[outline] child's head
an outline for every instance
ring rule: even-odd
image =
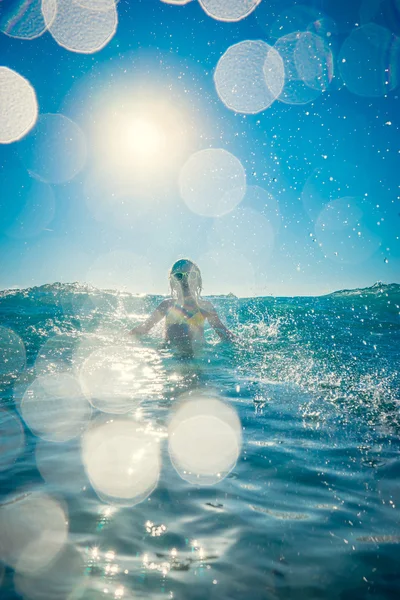
[[[202,280],[200,270],[197,265],[188,259],[180,259],[172,265],[169,275],[172,296],[180,298],[179,297],[183,296],[185,291],[189,291],[191,295],[197,298],[199,297],[202,289]]]

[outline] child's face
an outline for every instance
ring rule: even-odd
[[[179,286],[183,293],[186,293],[190,291],[192,285],[196,284],[197,276],[197,272],[189,265],[182,265],[182,268],[178,269],[171,274],[171,279],[173,279],[173,284]]]
[[[190,271],[184,268],[183,269],[178,271],[172,275],[172,276],[176,282],[177,281],[183,288],[187,288],[189,283]]]

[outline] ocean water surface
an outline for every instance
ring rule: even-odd
[[[75,600],[108,598],[201,599],[370,599],[397,598],[400,592],[400,451],[400,318],[400,286],[379,284],[367,289],[338,292],[324,297],[272,298],[212,298],[219,313],[239,339],[237,345],[220,344],[211,330],[206,331],[207,346],[195,360],[182,360],[162,345],[162,324],[138,342],[126,333],[148,315],[161,298],[100,290],[77,284],[59,284],[0,292],[1,407],[0,422],[0,599]],[[195,411],[178,423],[181,409]]]

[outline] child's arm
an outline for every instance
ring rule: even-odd
[[[132,335],[139,335],[148,333],[154,325],[156,325],[161,319],[165,317],[168,311],[171,306],[173,301],[171,299],[167,299],[162,301],[159,306],[155,309],[148,319],[142,324],[132,329],[129,333]]]
[[[237,341],[237,337],[224,325],[211,302],[206,302],[204,313],[208,320],[210,324],[222,340],[232,342]]]

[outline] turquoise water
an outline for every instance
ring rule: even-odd
[[[400,502],[400,379],[398,370],[400,349],[400,286],[377,284],[371,288],[312,298],[213,298],[220,315],[240,339],[234,347],[218,343],[212,331],[207,331],[207,347],[195,361],[180,361],[162,346],[161,324],[139,344],[126,335],[128,328],[142,321],[160,299],[91,289],[77,284],[57,284],[24,290],[0,292],[1,329],[0,496],[0,597],[43,599],[151,598],[202,599],[396,598],[400,591],[400,536],[398,509]],[[203,403],[212,396],[240,419],[241,429],[237,456],[213,482],[181,473],[168,449],[171,419],[184,397],[188,403],[200,394]],[[131,501],[102,494],[89,476],[82,439],[95,426],[128,421],[160,445],[160,473],[144,492]],[[44,378],[58,384],[56,400],[47,394],[43,405],[27,402]],[[94,383],[98,386],[90,396],[73,388]],[[142,366],[132,377],[125,376],[135,361]],[[100,445],[93,444],[93,452],[108,461]],[[93,367],[94,357],[103,361]]]

